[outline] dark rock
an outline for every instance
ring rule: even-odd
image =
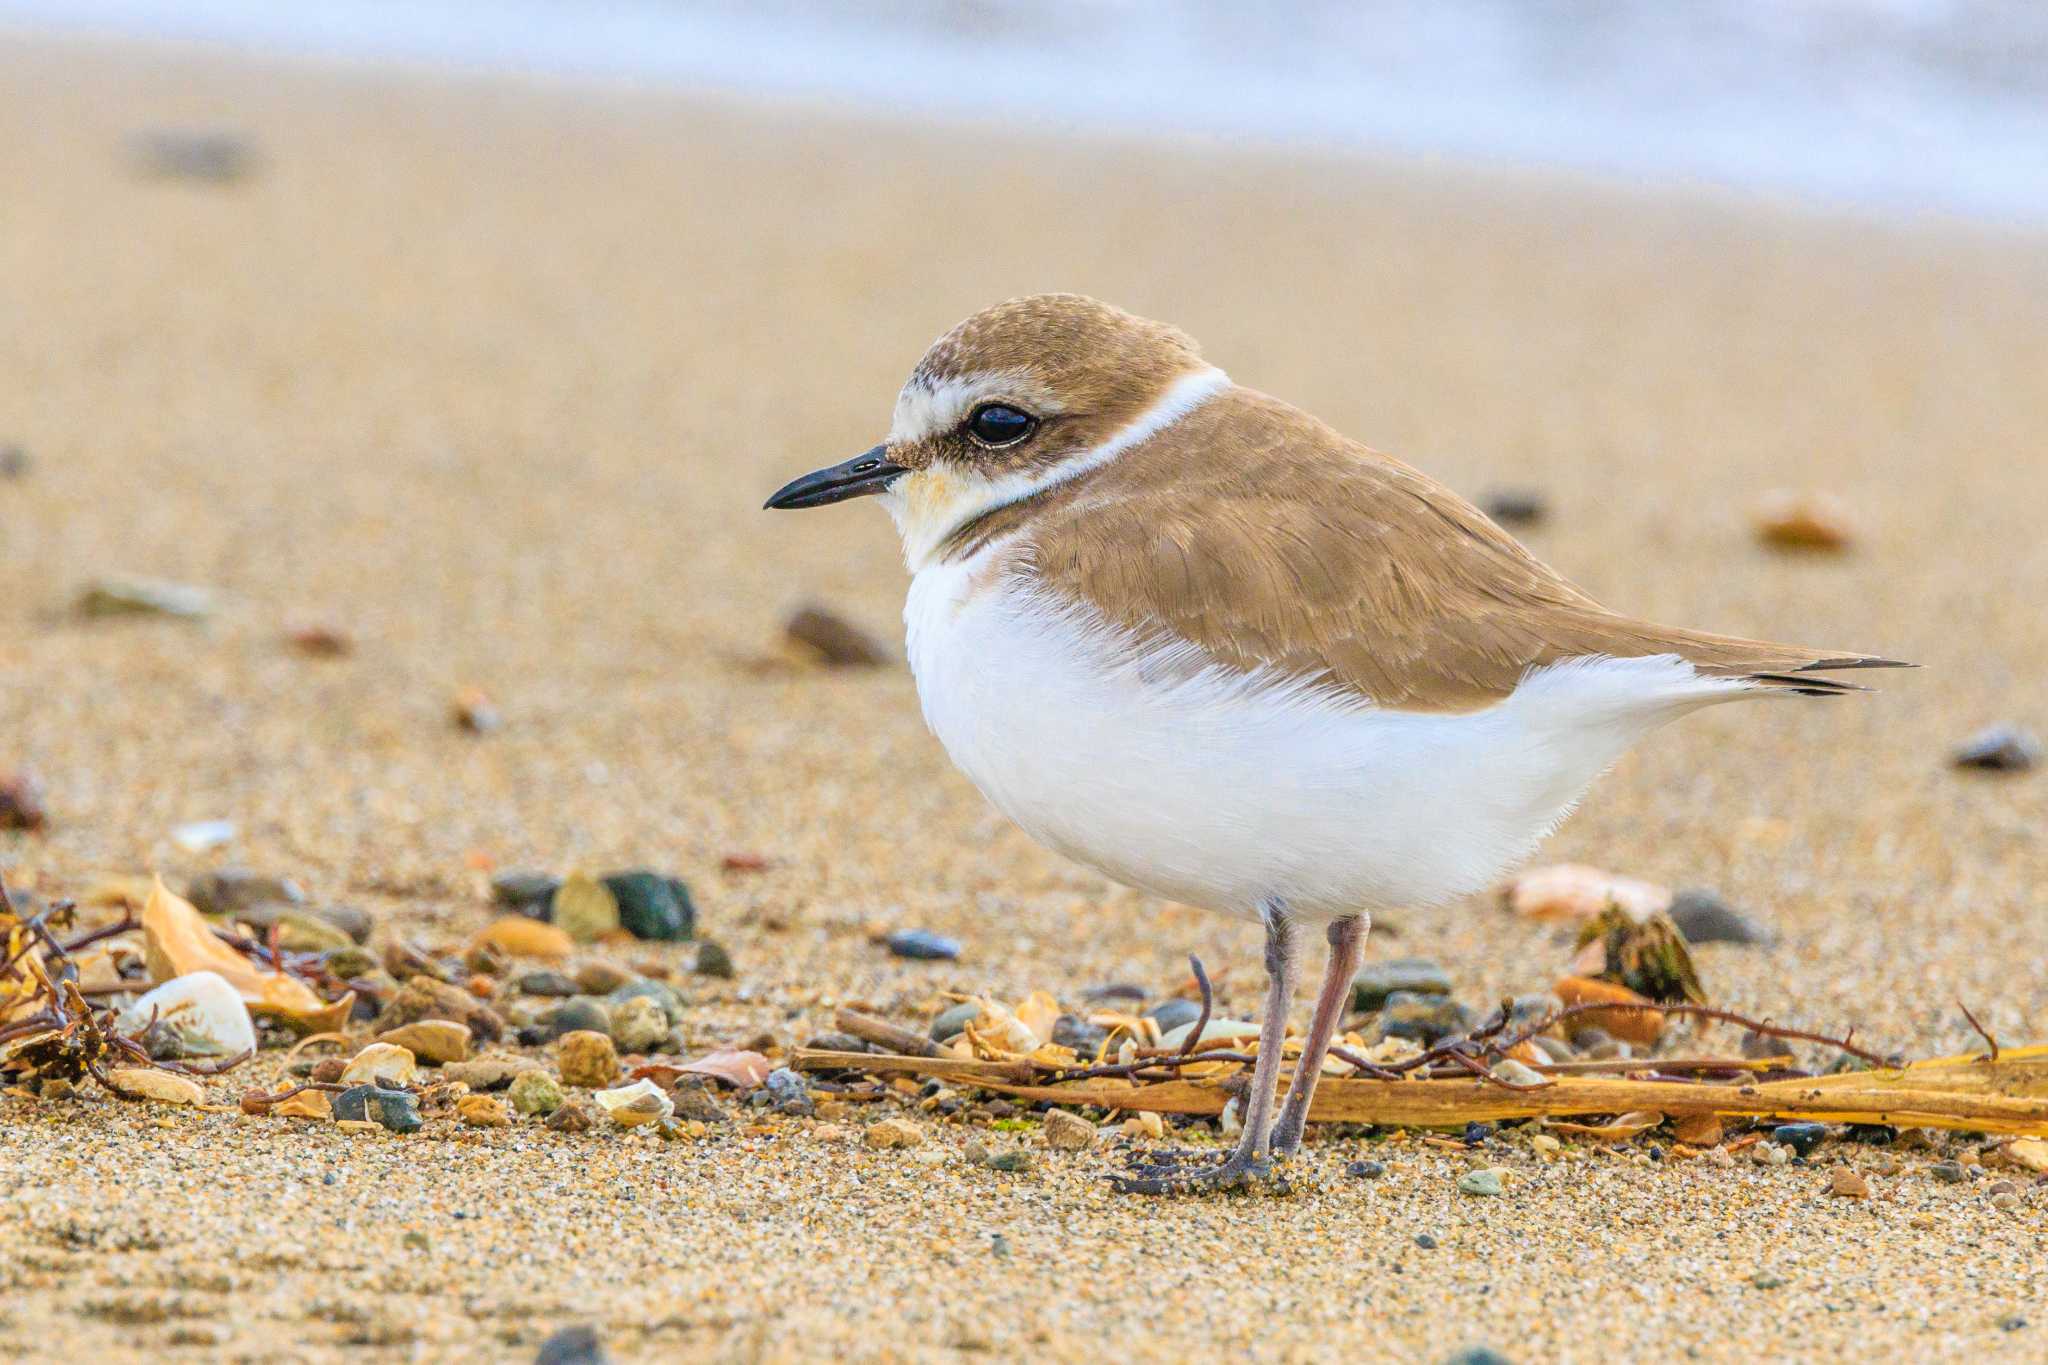
[[[524,994],[551,997],[564,997],[578,994],[578,986],[575,980],[563,972],[550,969],[538,969],[523,973],[516,981],[517,988]]]
[[[131,140],[131,151],[141,169],[149,173],[169,178],[224,184],[242,179],[257,167],[258,157],[253,143],[241,133],[224,129],[194,129],[160,128],[137,133]]]
[[[764,1089],[770,1106],[777,1113],[807,1118],[815,1113],[815,1106],[803,1077],[785,1066],[770,1072],[764,1083]]]
[[[41,783],[34,774],[23,771],[9,774],[0,774],[0,830],[41,831],[48,824]]]
[[[1483,1144],[1494,1135],[1494,1128],[1492,1124],[1479,1121],[1468,1121],[1463,1131],[1462,1140],[1467,1146],[1478,1146]]]
[[[1359,971],[1352,984],[1352,1009],[1361,1012],[1377,1011],[1384,1005],[1388,997],[1397,992],[1431,995],[1449,995],[1453,988],[1449,975],[1438,964],[1424,959],[1407,958],[1367,964]]]
[[[609,1035],[611,1026],[610,1012],[601,1001],[586,996],[579,996],[571,998],[544,1016],[539,1022],[545,1038],[552,1040],[572,1032],[587,1031]]]
[[[1507,1024],[1514,1031],[1521,1032],[1560,1012],[1563,1008],[1562,1000],[1548,991],[1515,996],[1510,1002]]]
[[[634,982],[637,978],[628,970],[609,962],[591,961],[582,965],[574,975],[580,993],[592,995],[607,995]]]
[[[1930,1173],[1935,1179],[1944,1183],[1966,1183],[1971,1177],[1969,1168],[1954,1160],[1946,1160],[1929,1167]]]
[[[1201,1009],[1197,1002],[1178,997],[1169,997],[1160,1001],[1145,1012],[1145,1016],[1153,1020],[1163,1035],[1185,1025],[1191,1025],[1200,1017]]]
[[[1898,1129],[1892,1125],[1882,1124],[1849,1124],[1845,1132],[1845,1138],[1850,1141],[1866,1145],[1881,1146],[1890,1146],[1898,1139]]]
[[[588,1325],[576,1325],[557,1330],[543,1343],[535,1360],[535,1365],[608,1365],[608,1359],[595,1328]]]
[[[1471,1026],[1472,1015],[1468,1008],[1447,996],[1398,991],[1387,998],[1379,1014],[1379,1032],[1382,1037],[1398,1037],[1430,1045]]]
[[[719,979],[733,979],[736,975],[734,963],[727,949],[715,941],[705,940],[699,945],[693,969],[699,975]]]
[[[2024,1329],[2028,1324],[2028,1319],[2019,1314],[2007,1314],[1998,1319],[1996,1325],[2003,1331],[2011,1332]]]
[[[445,1019],[467,1025],[477,1042],[495,1042],[504,1036],[505,1028],[503,1018],[463,989],[417,974],[404,984],[376,1021],[376,1031],[385,1032],[425,1019]]]
[[[1092,1058],[1108,1037],[1107,1030],[1078,1016],[1063,1013],[1054,1023],[1051,1040],[1054,1044],[1070,1048],[1078,1055]]]
[[[560,886],[560,879],[543,873],[513,869],[492,877],[491,886],[494,901],[501,906],[538,919],[548,919],[553,896]]]
[[[809,650],[829,667],[872,667],[892,662],[892,656],[889,650],[869,634],[829,609],[816,604],[805,604],[793,612],[785,623],[785,635],[792,642]]]
[[[986,1163],[987,1169],[1003,1173],[1024,1174],[1036,1169],[1037,1159],[1032,1152],[1022,1149],[1007,1149],[990,1155]]]
[[[436,957],[419,944],[410,940],[394,938],[386,942],[382,950],[385,967],[394,976],[405,981],[421,976],[446,984],[452,984],[458,979],[460,964]]]
[[[2042,742],[2030,733],[2010,725],[1997,725],[1980,731],[1964,742],[1953,754],[1953,764],[1958,767],[2004,772],[2019,772],[2031,769],[2039,762],[2042,754]]]
[[[1413,1238],[1414,1245],[1423,1250],[1433,1250],[1438,1248],[1439,1244],[1432,1234],[1425,1231],[1415,1234]]]
[[[1810,1156],[1829,1135],[1828,1126],[1823,1123],[1799,1122],[1780,1125],[1773,1130],[1772,1137],[1774,1142],[1790,1147],[1798,1157]]]
[[[1728,904],[1713,891],[1702,889],[1685,889],[1676,893],[1667,915],[1689,944],[1721,942],[1748,945],[1768,945],[1775,941],[1775,935],[1767,928]]]
[[[676,1107],[676,1116],[681,1119],[710,1123],[721,1123],[727,1121],[728,1116],[717,1097],[715,1083],[710,1078],[696,1075],[685,1075],[677,1079],[671,1097]]]
[[[382,971],[374,954],[359,946],[336,947],[324,953],[321,960],[324,968],[338,978],[344,980]]]
[[[577,1099],[569,1099],[552,1112],[545,1121],[545,1126],[552,1131],[572,1133],[586,1132],[594,1125],[595,1119],[589,1107]]]
[[[962,1032],[968,1024],[974,1021],[980,1014],[980,1006],[971,1000],[950,1006],[935,1017],[928,1032],[933,1041],[942,1042]]]
[[[1142,1003],[1147,994],[1143,987],[1130,983],[1114,982],[1093,986],[1083,992],[1083,999],[1090,1003],[1108,1003],[1113,1002],[1131,1004]]]
[[[308,906],[285,901],[267,901],[233,912],[233,919],[260,933],[267,934],[274,924],[282,926],[288,939],[296,922],[312,921],[316,932],[325,933],[316,927],[323,925],[356,944],[365,943],[374,929],[374,922],[366,912],[347,906]],[[292,884],[286,879],[281,884],[288,887]]]
[[[621,926],[640,940],[683,941],[693,937],[696,914],[688,887],[682,881],[642,869],[610,874],[601,879],[617,901]]]
[[[1479,504],[1487,515],[1504,527],[1526,527],[1535,525],[1544,520],[1548,512],[1547,500],[1540,490],[1522,486],[1504,486],[1491,489],[1480,495]]]
[[[1347,1163],[1346,1174],[1351,1177],[1363,1179],[1378,1179],[1385,1174],[1386,1168],[1383,1163],[1373,1160],[1361,1160]]]
[[[423,1123],[419,1110],[417,1097],[409,1092],[366,1084],[351,1087],[337,1095],[332,1103],[336,1120],[373,1121],[396,1133],[410,1133],[418,1130]]]
[[[685,1006],[682,998],[675,988],[664,982],[643,978],[631,981],[612,990],[606,997],[607,1004],[615,1008],[634,998],[649,998],[660,1006],[670,1025],[674,1026],[682,1021]]]
[[[33,462],[27,451],[18,444],[0,445],[0,479],[18,479],[26,475],[31,469]]]
[[[268,927],[247,917],[268,910],[273,915],[302,906],[306,899],[303,891],[290,878],[265,876],[243,869],[230,868],[202,874],[187,886],[186,899],[203,914],[218,916],[233,915],[259,927]]]
[[[1508,1357],[1487,1347],[1477,1346],[1462,1349],[1446,1357],[1442,1365],[1514,1365]]]
[[[952,960],[960,957],[961,945],[955,940],[921,928],[891,932],[885,941],[890,952],[898,957],[920,960]]]

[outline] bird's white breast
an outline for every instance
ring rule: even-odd
[[[1055,604],[999,543],[960,563],[929,563],[914,575],[906,607],[908,650],[926,720],[956,763],[993,803],[1037,840],[1122,882],[1175,900],[1242,915],[1276,895],[1304,915],[1327,916],[1441,902],[1485,887],[1530,851],[1624,747],[1656,724],[1706,699],[1700,678],[1677,658],[1576,660],[1532,674],[1509,699],[1478,713],[1442,716],[1375,709],[1328,689],[1204,665],[1189,647],[1142,654],[1087,609]]]

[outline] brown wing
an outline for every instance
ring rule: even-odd
[[[1661,627],[1608,612],[1535,558],[1469,503],[1412,468],[1347,440],[1307,415],[1262,394],[1234,389],[1110,464],[1000,517],[1026,533],[1027,553],[1048,590],[1088,604],[1141,639],[1192,641],[1219,664],[1249,671],[1262,667],[1347,688],[1382,705],[1406,710],[1463,711],[1506,697],[1529,669],[1574,656],[1678,654],[1707,672],[1820,694],[1848,689],[1809,670],[1888,665],[1887,660]]]

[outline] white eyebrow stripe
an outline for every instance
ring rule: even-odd
[[[913,379],[899,394],[888,438],[890,444],[915,442],[956,427],[978,400],[1026,388],[1027,377],[1010,371],[985,371],[935,382]]]

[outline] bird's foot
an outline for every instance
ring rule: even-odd
[[[1120,1193],[1151,1195],[1193,1195],[1242,1190],[1284,1194],[1292,1192],[1288,1182],[1277,1173],[1271,1159],[1239,1149],[1218,1161],[1213,1154],[1186,1150],[1155,1154],[1166,1159],[1146,1162],[1134,1154],[1131,1173],[1111,1177],[1112,1186]]]

